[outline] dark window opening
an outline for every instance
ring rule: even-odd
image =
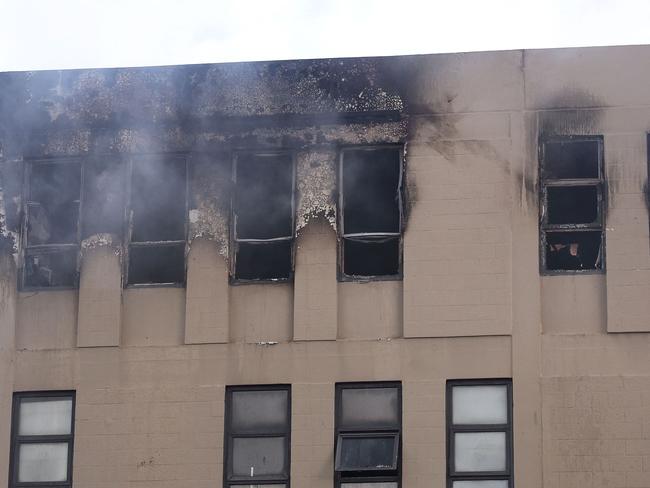
[[[291,279],[293,264],[294,212],[294,165],[292,155],[288,153],[243,153],[237,155],[234,168],[235,190],[233,201],[233,233],[235,253],[233,275],[236,280],[245,281],[261,280],[266,281],[285,281]]]
[[[82,238],[101,233],[108,233],[122,237],[124,224],[125,178],[125,164],[119,158],[107,157],[107,158],[88,160],[85,166],[84,179],[84,198],[83,233]]]
[[[513,475],[512,408],[512,385],[509,379],[499,380],[451,380],[447,382],[446,397],[447,441],[447,488],[456,488],[468,486],[488,486],[496,488],[511,488]]]
[[[381,147],[351,148],[342,150],[340,166],[340,205],[342,240],[341,253],[342,271],[343,277],[355,278],[372,277],[378,278],[399,276],[401,272],[402,168],[402,148],[397,146],[383,146]]]
[[[128,285],[161,284],[182,284],[185,279],[185,256],[187,197],[187,165],[186,158],[182,156],[148,156],[135,159],[131,165],[131,183],[129,216],[129,258]]]
[[[224,486],[259,486],[288,487],[290,471],[290,444],[291,410],[290,387],[285,385],[270,386],[266,385],[257,387],[227,387],[226,392],[225,429],[224,444]]]
[[[54,392],[15,393],[13,400],[10,457],[9,487],[14,488],[28,486],[38,488],[44,488],[52,486],[65,487],[72,487],[72,466],[74,435],[75,392]]]
[[[542,271],[561,273],[600,270],[604,269],[603,148],[602,137],[582,137],[547,141],[542,145],[541,168],[540,237],[540,255]]]
[[[336,385],[335,430],[335,486],[352,486],[356,484],[371,485],[379,482],[383,486],[398,487],[401,483],[401,384],[393,382],[388,383],[344,383]]]
[[[26,287],[74,287],[77,282],[77,262],[80,238],[80,229],[82,164],[78,161],[58,160],[56,161],[39,161],[31,162],[28,167],[24,232],[24,260],[22,284]]]

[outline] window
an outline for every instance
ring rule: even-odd
[[[336,386],[335,486],[351,488],[399,488],[401,480],[401,383],[391,382],[389,383],[343,383]]]
[[[237,486],[275,488],[288,488],[290,468],[290,436],[291,408],[290,387],[286,385],[267,385],[250,387],[228,387],[226,391],[226,399],[224,449],[224,487]]]
[[[341,279],[375,278],[382,279],[392,279],[401,277],[402,179],[402,146],[380,146],[347,148],[342,150],[340,162],[340,199],[339,203],[341,243],[340,249]]]
[[[154,284],[177,285],[185,282],[185,261],[187,201],[187,162],[185,156],[152,155],[139,157],[131,161],[130,176],[130,203],[127,217],[128,227],[127,235],[129,239],[128,256],[127,285],[145,285]]]
[[[81,192],[82,166],[80,160],[44,160],[28,162],[26,169],[26,192],[23,229],[24,257],[21,282],[24,288],[63,288],[76,286],[78,279],[78,262],[80,235],[79,225],[81,208]]]
[[[10,474],[10,487],[48,487],[53,486],[72,487],[72,459],[73,453],[75,392],[27,392],[25,393],[15,393],[13,398]]]
[[[234,254],[232,274],[236,282],[255,281],[286,281],[292,278],[294,229],[294,201],[295,173],[293,156],[289,153],[238,153],[235,158],[233,172],[235,184],[232,213],[232,229]]]
[[[512,393],[510,380],[456,380],[447,382],[446,404],[447,418],[447,468],[448,488],[512,488]]]
[[[604,222],[603,201],[604,197],[603,154],[603,142],[601,137],[566,137],[544,141],[542,146],[541,163],[541,200],[540,205],[541,271],[548,274],[600,270],[604,270]]]

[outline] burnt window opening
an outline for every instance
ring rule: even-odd
[[[340,247],[341,279],[371,278],[378,279],[392,279],[401,277],[402,184],[402,146],[372,146],[342,149],[339,168],[340,192],[339,198],[341,243]]]
[[[187,160],[185,156],[151,155],[133,159],[130,164],[130,192],[129,205],[127,213],[128,258],[127,285],[179,285],[185,282],[185,254],[187,226]]]
[[[447,488],[462,488],[472,486],[488,486],[492,488],[513,488],[513,433],[512,410],[512,383],[510,379],[452,380],[447,382],[446,391],[447,463]]]
[[[233,175],[234,179],[234,192],[232,210],[232,229],[234,254],[232,275],[236,282],[259,281],[286,281],[291,278],[293,269],[294,213],[295,170],[293,156],[289,153],[238,153],[235,158]]]
[[[541,147],[540,170],[541,178],[540,207],[540,250],[541,272],[548,274],[557,274],[604,270],[604,193],[603,138],[596,136],[568,137],[546,140]]]
[[[227,387],[226,392],[224,443],[224,487],[240,486],[246,488],[253,486],[265,486],[276,488],[289,488],[290,478],[291,390],[289,385],[265,385],[263,386],[239,386]]]
[[[84,165],[84,181],[83,196],[84,208],[82,226],[82,239],[96,234],[107,233],[117,236],[121,239],[124,228],[124,208],[126,180],[126,164],[119,158],[111,156],[87,160]]]
[[[64,288],[76,286],[78,281],[78,263],[80,232],[82,165],[79,160],[30,161],[26,169],[26,193],[23,230],[24,253],[23,258],[22,283],[23,288]]]
[[[370,383],[341,383],[336,385],[335,414],[335,474],[335,487],[366,486],[376,484],[388,488],[398,488],[401,484],[401,432],[402,428],[401,387],[400,382],[374,382]]]

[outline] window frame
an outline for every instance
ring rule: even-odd
[[[232,189],[230,201],[230,248],[231,252],[229,280],[231,285],[270,283],[282,283],[293,282],[295,271],[296,213],[296,174],[297,164],[296,151],[289,149],[281,149],[277,150],[242,150],[234,151],[232,155]],[[292,235],[288,236],[265,239],[241,239],[237,237],[236,224],[237,178],[237,166],[240,158],[245,155],[249,155],[265,157],[282,156],[288,156],[291,161],[292,180],[291,201],[291,223]],[[291,267],[288,277],[272,279],[252,279],[236,277],[236,263],[240,242],[262,245],[269,243],[285,242],[290,241],[291,255]]]
[[[48,158],[25,159],[22,190],[23,189],[21,229],[21,267],[18,277],[19,291],[71,290],[77,289],[79,285],[81,238],[83,217],[84,185],[84,157],[54,157]],[[41,244],[30,246],[28,240],[28,233],[29,207],[35,203],[31,198],[32,191],[31,182],[32,171],[35,165],[60,165],[63,164],[79,164],[80,180],[77,221],[76,243],[67,244]],[[76,260],[75,279],[73,285],[53,286],[34,286],[26,285],[26,264],[27,256],[31,255],[30,250],[35,254],[39,252],[52,254],[66,250],[76,250]]]
[[[292,413],[292,393],[290,384],[273,384],[269,385],[238,385],[226,386],[225,395],[224,430],[223,440],[224,444],[223,469],[223,487],[228,488],[234,486],[267,485],[284,484],[286,488],[290,488],[291,474],[291,435]],[[232,425],[232,392],[249,392],[252,391],[287,391],[287,428],[281,432],[252,432],[248,431],[240,433],[233,432]],[[285,439],[285,465],[286,477],[272,476],[265,479],[255,479],[236,477],[231,474],[233,450],[233,438],[249,438],[272,437],[280,437]]]
[[[512,380],[507,378],[498,379],[465,379],[447,380],[446,387],[446,440],[447,462],[447,488],[453,488],[453,481],[459,481],[507,480],[509,488],[513,488],[514,484],[513,476],[514,472],[513,433],[513,405]],[[507,424],[453,424],[453,388],[460,386],[507,386]],[[505,432],[506,442],[506,470],[501,472],[490,471],[460,472],[455,472],[455,445],[454,441],[456,433],[484,433],[486,432]]]
[[[604,274],[606,270],[606,247],[605,243],[606,231],[606,225],[605,221],[607,192],[604,163],[604,139],[602,135],[568,135],[548,137],[540,140],[538,147],[539,173],[540,190],[539,195],[539,217],[538,221],[539,233],[539,260],[540,276],[585,274]],[[591,269],[559,270],[548,269],[546,260],[547,242],[547,236],[549,232],[553,233],[572,232],[600,232],[601,236],[600,247],[600,267]],[[546,145],[556,143],[566,143],[570,142],[596,142],[598,149],[598,178],[553,179],[545,177],[546,155]],[[548,191],[549,187],[561,188],[584,187],[596,187],[597,193],[597,217],[595,223],[579,224],[548,224]]]
[[[188,214],[189,210],[190,176],[190,154],[182,152],[173,152],[169,153],[145,153],[132,155],[126,159],[127,166],[124,223],[124,256],[122,267],[124,288],[184,288],[187,280],[187,263],[189,220]],[[184,240],[156,241],[132,241],[133,226],[132,208],[133,169],[138,160],[146,159],[153,157],[159,157],[166,160],[171,159],[183,160],[185,169],[184,236]],[[146,248],[151,248],[179,246],[184,245],[183,281],[179,282],[161,283],[129,283],[130,253],[131,247]]]
[[[405,163],[405,145],[400,143],[387,143],[385,144],[355,145],[344,145],[339,148],[337,175],[337,187],[338,191],[337,200],[338,211],[337,224],[338,231],[337,270],[337,280],[342,282],[377,281],[403,281],[403,241],[404,219],[404,185]],[[398,199],[399,221],[399,232],[357,233],[344,233],[344,209],[343,170],[345,153],[357,151],[372,151],[391,148],[398,150],[399,162]],[[393,275],[350,275],[345,273],[344,268],[345,257],[344,252],[344,239],[355,238],[364,242],[364,237],[367,241],[398,237],[398,272]]]
[[[13,393],[11,424],[10,458],[9,469],[9,488],[46,488],[54,486],[59,487],[72,487],[73,481],[73,464],[75,425],[76,402],[76,392],[71,390],[54,391],[25,391]],[[32,443],[50,443],[49,442],[68,443],[67,470],[67,480],[62,482],[43,481],[35,482],[19,482],[17,462],[20,445]],[[70,398],[72,401],[70,434],[62,435],[36,435],[20,436],[18,433],[20,417],[20,406],[23,399],[50,399],[52,398]]]
[[[344,483],[395,483],[397,488],[402,487],[402,455],[403,421],[402,386],[401,381],[372,381],[370,382],[340,382],[335,384],[335,418],[334,441],[334,488],[341,488]],[[371,389],[373,388],[396,388],[398,399],[398,413],[399,423],[396,429],[385,426],[371,427],[364,425],[354,425],[344,428],[340,427],[343,413],[342,404],[342,392],[347,389]],[[396,435],[397,439],[396,447],[397,453],[395,470],[373,470],[363,469],[352,471],[341,471],[337,469],[338,461],[340,457],[339,440],[342,436],[367,437],[376,437],[382,435]],[[359,473],[368,472],[368,475],[345,476],[346,472]],[[392,472],[396,474],[378,474],[373,476],[369,473],[377,473],[383,471]]]

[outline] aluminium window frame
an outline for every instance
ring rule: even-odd
[[[507,480],[509,488],[514,488],[513,416],[513,403],[512,380],[508,378],[501,378],[491,379],[465,379],[447,380],[446,387],[446,420],[447,488],[453,488],[453,481],[459,481]],[[453,424],[453,388],[460,386],[507,386],[507,424]],[[506,469],[502,472],[489,471],[485,472],[473,471],[455,472],[455,433],[484,433],[486,432],[505,432],[506,440]]]
[[[284,283],[293,282],[295,271],[296,214],[296,182],[297,162],[296,151],[292,149],[280,149],[276,150],[237,150],[232,153],[232,189],[230,203],[230,248],[231,252],[229,280],[231,285],[271,283]],[[237,201],[237,167],[239,159],[245,155],[266,157],[283,156],[288,156],[291,161],[292,180],[291,199],[291,236],[287,236],[265,239],[242,239],[237,237],[237,219],[235,206]],[[264,279],[245,279],[236,277],[236,263],[240,242],[261,245],[268,243],[285,242],[290,241],[291,255],[290,259],[291,267],[288,277],[284,278]]]
[[[224,430],[223,440],[224,444],[223,451],[223,488],[242,486],[245,488],[252,485],[265,485],[284,484],[286,488],[290,488],[291,476],[291,438],[292,416],[292,389],[290,384],[265,384],[260,385],[238,385],[226,386],[225,393]],[[248,432],[238,433],[232,431],[232,392],[248,392],[250,391],[287,391],[287,428],[281,433],[277,432],[259,433]],[[232,468],[233,442],[234,437],[240,438],[245,437],[253,438],[268,437],[282,437],[286,439],[285,462],[286,477],[271,476],[265,480],[233,477],[230,472]]]
[[[367,382],[339,382],[335,384],[335,418],[334,441],[334,453],[335,461],[340,458],[339,440],[341,436],[370,437],[375,437],[383,435],[397,435],[397,448],[396,468],[394,475],[356,476],[345,476],[346,471],[337,470],[338,462],[334,463],[334,488],[340,488],[345,483],[395,483],[397,488],[402,488],[402,454],[403,420],[402,389],[402,381],[371,381]],[[362,425],[341,428],[341,421],[343,413],[342,404],[342,392],[346,389],[371,389],[374,388],[397,388],[399,423],[397,429],[384,427],[370,427]],[[376,473],[382,470],[363,470],[359,469],[352,472],[368,471]]]
[[[47,488],[52,487],[71,488],[73,484],[73,465],[76,405],[76,390],[41,390],[39,391],[22,391],[13,393],[11,423],[10,459],[9,468],[9,488]],[[17,461],[20,445],[31,443],[51,443],[49,442],[68,443],[67,470],[67,480],[63,482],[44,481],[40,482],[21,482],[17,481],[18,471]],[[70,434],[62,435],[33,435],[19,436],[20,406],[23,399],[50,399],[52,398],[70,398],[72,402]]]
[[[84,174],[84,157],[69,157],[60,157],[25,159],[22,190],[23,195],[22,202],[22,213],[20,239],[21,244],[20,248],[21,268],[18,274],[18,287],[20,291],[75,290],[79,285],[79,278],[81,239],[83,216]],[[31,200],[31,173],[34,165],[57,165],[60,164],[79,164],[80,180],[77,222],[77,242],[70,244],[43,244],[28,246],[28,232],[29,206],[38,203]],[[76,250],[76,259],[75,280],[73,285],[55,286],[26,286],[26,259],[30,252],[54,253],[66,250]]]
[[[126,175],[126,190],[124,212],[124,257],[122,261],[123,287],[128,289],[135,288],[184,288],[187,280],[187,264],[189,221],[188,215],[189,209],[190,177],[190,154],[186,152],[170,152],[168,153],[144,153],[132,154],[125,158],[127,166]],[[132,242],[133,225],[132,198],[133,166],[140,160],[159,156],[162,159],[175,159],[184,160],[185,171],[184,240]],[[179,246],[184,244],[184,274],[182,282],[159,283],[129,283],[130,253],[131,246],[141,248],[152,247]]]
[[[384,144],[354,145],[345,145],[339,147],[337,175],[337,184],[338,194],[337,199],[338,211],[337,226],[338,230],[337,277],[339,282],[398,281],[403,280],[403,242],[404,220],[404,186],[405,164],[405,145],[401,143],[386,143]],[[344,233],[344,211],[343,170],[345,153],[357,151],[372,151],[388,148],[398,149],[399,158],[398,202],[399,218],[399,232],[357,233]],[[345,239],[367,240],[368,241],[393,238],[398,237],[398,272],[393,275],[349,275],[344,272],[344,243]]]
[[[538,145],[538,157],[539,163],[538,173],[540,185],[539,198],[539,271],[542,276],[588,274],[606,274],[606,247],[605,239],[606,235],[605,212],[607,192],[604,163],[604,139],[602,135],[565,135],[563,136],[551,136],[541,139]],[[600,267],[592,269],[560,270],[547,269],[546,257],[548,232],[597,232],[601,232],[600,255]],[[598,178],[559,179],[545,178],[546,145],[554,143],[587,142],[594,142],[598,144]],[[597,218],[594,223],[580,224],[548,224],[548,187],[562,187],[567,188],[591,186],[596,187],[598,197],[597,206]]]

